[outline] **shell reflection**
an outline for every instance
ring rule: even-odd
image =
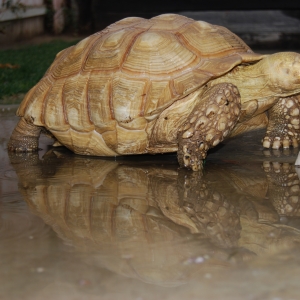
[[[259,254],[277,253],[297,246],[299,240],[299,180],[293,165],[265,162],[262,167],[259,163],[246,168],[232,165],[206,165],[205,174],[179,169],[174,165],[142,165],[128,161],[118,162],[89,157],[72,156],[57,151],[40,161],[36,155],[23,154],[11,156],[11,161],[19,177],[19,189],[32,211],[43,219],[66,242],[86,254],[83,259],[93,264],[98,264],[118,273],[152,283],[164,285],[179,285],[200,273],[204,274],[214,269],[226,268],[234,264],[245,262]]]

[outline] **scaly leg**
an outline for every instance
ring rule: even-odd
[[[269,110],[269,123],[267,129],[266,134],[263,140],[263,147],[268,148],[279,149],[279,147],[288,148],[292,145],[294,147],[298,147],[300,138],[299,125],[300,121],[299,112],[299,102],[297,96],[285,98],[280,98],[276,104]]]
[[[281,219],[287,221],[286,217],[287,218],[300,217],[300,200],[299,179],[297,174],[296,169],[292,164],[286,163],[275,162],[265,161],[263,164],[263,168],[266,174],[269,189],[268,194],[268,198],[269,198]]]
[[[8,143],[7,147],[9,151],[18,152],[31,152],[38,151],[38,140],[40,135],[41,129],[42,128],[29,123],[23,118],[22,117],[16,126],[12,134]]]
[[[203,160],[206,157],[208,149],[213,147],[220,143],[231,131],[237,122],[241,111],[240,96],[238,90],[234,85],[226,83],[221,83],[209,88],[201,97],[202,99],[189,116],[186,122],[178,133],[178,138],[179,146],[177,155],[180,166],[183,166],[191,169],[194,171],[198,171],[202,169]]]

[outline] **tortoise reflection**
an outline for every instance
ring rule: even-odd
[[[299,241],[298,218],[299,181],[293,165],[265,162],[263,166],[255,164],[247,168],[231,165],[207,165],[204,174],[179,169],[175,166],[145,165],[69,155],[56,151],[42,161],[34,154],[11,154],[11,161],[19,177],[19,188],[31,210],[49,224],[61,238],[81,251],[91,253],[87,259],[94,264],[98,263],[121,274],[138,278],[144,281],[166,285],[177,285],[183,283],[200,269],[204,272],[212,268],[224,268],[238,262],[245,261],[259,254],[274,253],[296,246]],[[202,270],[196,262],[201,262]]]

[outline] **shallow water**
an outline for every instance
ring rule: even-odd
[[[263,150],[260,143],[263,132],[257,132],[230,140],[210,153],[203,173],[198,174],[178,168],[175,155],[135,156],[115,160],[77,156],[62,148],[51,149],[51,139],[41,138],[42,151],[35,155],[7,155],[6,143],[17,120],[14,116],[15,106],[1,106],[0,111],[0,260],[0,299],[250,299],[299,299],[300,259],[300,183],[294,164],[298,150],[274,151]]]

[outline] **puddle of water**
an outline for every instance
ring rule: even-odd
[[[178,168],[176,155],[136,156],[114,159],[77,156],[62,148],[53,150],[49,145],[52,141],[42,138],[41,143],[43,151],[38,154],[6,154],[6,142],[17,120],[13,115],[14,109],[2,109],[0,125],[0,245],[0,276],[1,280],[0,299],[183,299],[298,299],[299,292],[300,266],[299,246],[300,236],[300,184],[294,165],[298,150],[274,151],[263,150],[260,143],[263,132],[257,132],[233,139],[210,153],[203,174],[195,173]]]

